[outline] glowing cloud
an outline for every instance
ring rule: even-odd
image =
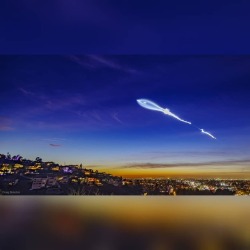
[[[170,111],[169,109],[160,107],[160,106],[153,102],[149,100],[145,99],[137,99],[137,103],[142,107],[146,109],[152,110],[154,111],[158,111],[170,116],[171,116],[180,121],[191,125],[192,123],[188,121],[182,119]],[[207,132],[206,131],[195,126],[193,126],[197,128],[202,132],[200,133],[206,134],[211,137],[211,138],[216,139],[213,135]]]
[[[191,122],[186,121],[182,119],[176,115],[171,112],[170,111],[169,109],[165,108],[165,109],[161,107],[155,103],[146,99],[139,99],[138,98],[137,103],[144,108],[152,110],[157,111],[163,112],[164,114],[174,117],[176,119],[185,123],[191,124]]]

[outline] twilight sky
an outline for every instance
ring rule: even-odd
[[[0,80],[1,84],[0,101],[0,153],[20,154],[33,160],[38,155],[44,160],[51,160],[61,163],[83,164],[97,169],[124,176],[192,176],[235,177],[249,178],[250,122],[249,112],[250,108],[250,56],[154,56],[150,55],[126,56],[89,55],[35,56],[18,56],[0,56]],[[135,100],[140,98],[146,98],[152,100],[161,106],[169,108],[175,114],[210,132],[219,139],[214,140],[200,132],[195,128],[163,114],[141,108]]]
[[[131,0],[56,0],[44,1],[22,0],[1,0],[0,5],[0,52],[4,54],[52,54],[135,54],[209,54],[250,54],[250,45],[249,26],[250,18],[250,2],[246,0],[211,0],[207,1],[195,0],[177,0],[173,1],[159,0]]]

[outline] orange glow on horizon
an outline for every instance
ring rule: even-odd
[[[149,177],[156,178],[212,178],[245,179],[250,179],[250,172],[238,171],[238,172],[233,169],[226,169],[224,170],[220,169],[218,170],[206,168],[205,169],[197,168],[185,168],[181,167],[177,168],[171,168],[167,169],[161,168],[148,169],[128,168],[121,169],[117,168],[101,168],[97,171],[109,173],[116,176],[121,176],[124,178],[151,178]]]

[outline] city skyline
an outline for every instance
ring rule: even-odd
[[[0,60],[1,98],[0,130],[1,136],[0,152],[4,153],[19,154],[32,159],[38,156],[45,160],[51,160],[64,164],[81,164],[126,177],[202,177],[249,178],[249,137],[250,133],[249,120],[249,75],[250,57],[246,56],[136,56],[70,55],[68,56],[1,56]],[[213,140],[190,126],[179,122],[162,114],[145,110],[138,106],[136,99],[145,98],[156,101],[161,107],[168,108],[177,115],[212,133],[218,140]]]

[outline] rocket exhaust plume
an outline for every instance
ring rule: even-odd
[[[202,129],[200,129],[201,133],[207,134],[209,136],[214,139],[216,139],[213,135],[206,131]]]
[[[191,122],[186,121],[180,118],[176,115],[171,112],[170,111],[169,109],[165,108],[165,109],[161,107],[155,103],[146,99],[139,99],[138,98],[137,103],[144,108],[156,111],[158,111],[162,112],[167,115],[174,117],[176,119],[185,123],[191,124]]]
[[[137,99],[137,103],[142,107],[146,109],[152,110],[154,111],[158,111],[170,116],[171,116],[176,119],[182,122],[192,125],[192,123],[188,121],[182,119],[176,115],[174,113],[170,112],[170,110],[166,108],[165,109],[161,107],[155,103],[149,100],[145,99]],[[211,138],[216,139],[213,135],[209,133],[204,130],[197,127],[201,132],[201,133],[206,134],[211,137]]]

